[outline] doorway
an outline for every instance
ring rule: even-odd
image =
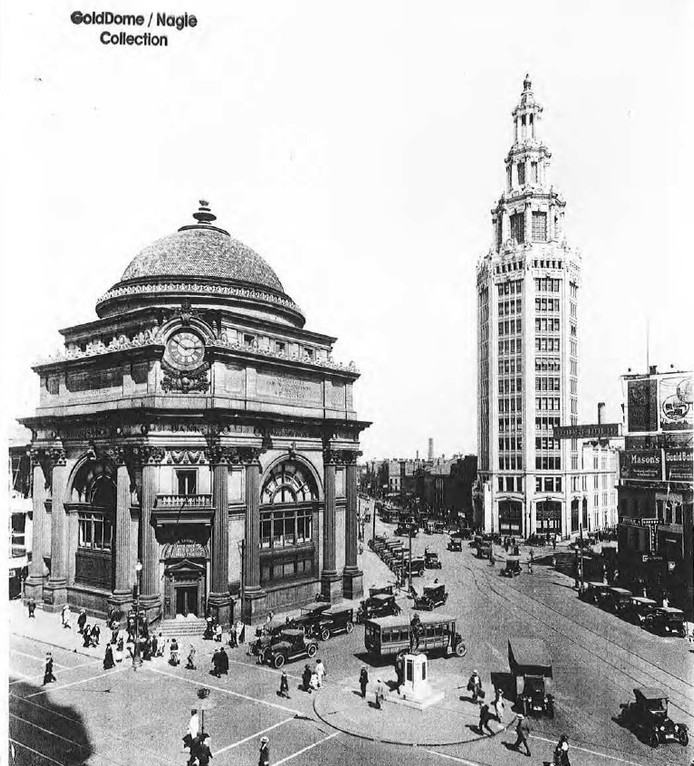
[[[201,617],[204,613],[205,596],[206,588],[205,566],[185,559],[171,564],[165,568],[165,598],[164,613],[165,619],[174,619],[178,616],[192,616]]]
[[[180,585],[175,587],[176,599],[176,614],[185,616],[191,614],[198,616],[198,586]]]

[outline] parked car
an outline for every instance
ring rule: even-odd
[[[492,545],[491,542],[480,542],[477,547],[476,557],[482,559],[489,558],[490,553],[492,549]]]
[[[302,629],[308,637],[316,634],[316,630],[321,618],[321,614],[331,606],[329,601],[315,601],[301,607],[299,616],[291,620],[291,626]]]
[[[536,534],[532,534],[526,539],[526,544],[530,546],[544,547],[546,544],[546,537],[541,535]]]
[[[333,635],[343,631],[349,634],[353,632],[354,628],[354,611],[352,607],[348,607],[335,605],[321,613],[319,622],[316,628],[316,633],[323,641],[327,640]]]
[[[618,720],[654,748],[660,744],[669,741],[678,741],[683,747],[689,743],[688,728],[684,723],[675,723],[668,717],[668,697],[659,688],[635,688],[633,691],[635,700],[627,704],[622,704]]]
[[[589,603],[592,603],[597,605],[601,604],[610,586],[606,583],[589,581],[584,584],[584,588],[579,593],[579,598]]]
[[[655,633],[666,635],[675,635],[684,637],[686,634],[686,629],[683,610],[672,607],[664,607],[660,606],[653,609],[646,617],[643,624],[645,628]]]
[[[257,627],[255,633],[255,640],[251,641],[249,646],[251,654],[262,657],[266,648],[270,646],[274,641],[279,640],[279,636],[282,630],[288,626],[285,622],[275,621],[267,622]]]
[[[458,538],[451,537],[448,542],[447,547],[448,551],[462,552],[462,539]]]
[[[370,589],[368,598],[361,601],[356,614],[356,621],[359,622],[376,617],[400,614],[401,610],[395,599],[392,586],[387,586],[382,588],[374,588]]]
[[[448,598],[448,594],[443,584],[431,587],[424,587],[422,595],[414,598],[414,608],[430,611],[439,606],[444,606]]]
[[[521,574],[522,572],[520,560],[520,556],[508,556],[505,563],[505,567],[501,571],[501,575],[507,577],[512,578]]]
[[[608,610],[616,614],[621,614],[627,607],[633,595],[629,590],[618,587],[610,587],[605,594],[601,604]]]
[[[438,552],[427,548],[425,551],[425,567],[431,569],[441,569],[442,565],[441,561],[440,561]]]
[[[265,649],[263,661],[277,668],[281,668],[286,662],[295,660],[305,656],[312,659],[318,651],[318,645],[315,639],[307,638],[301,629],[293,628],[285,628],[281,633],[278,641]]]
[[[425,559],[422,557],[417,557],[413,556],[411,560],[411,570],[413,576],[423,576],[426,566]],[[404,557],[402,564],[405,574],[409,576],[410,568],[410,559]]]
[[[643,626],[646,618],[657,605],[656,601],[649,598],[632,596],[629,601],[629,604],[625,606],[623,613],[624,619],[635,624]]]

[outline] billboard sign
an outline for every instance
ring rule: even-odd
[[[658,387],[656,378],[652,377],[627,381],[627,405],[628,409],[627,432],[654,432],[658,430]]]
[[[556,439],[602,439],[617,438],[621,436],[621,424],[615,423],[613,424],[593,424],[562,426],[558,426],[554,427],[553,437]]]
[[[664,481],[663,460],[662,450],[646,450],[642,451],[628,451],[620,452],[620,478],[625,479],[633,479],[655,481]]]
[[[658,407],[660,423],[660,428],[664,431],[678,431],[694,429],[694,413],[692,389],[693,379],[691,374],[677,374],[661,376],[658,403]]]
[[[690,447],[682,447],[684,448],[665,449],[666,475],[666,480],[671,481],[675,481],[690,482],[694,481],[694,450]]]

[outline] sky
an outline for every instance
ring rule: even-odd
[[[334,355],[343,362],[354,360],[362,374],[354,390],[358,416],[373,423],[361,438],[365,458],[424,455],[431,436],[438,454],[476,451],[476,261],[488,251],[492,236],[490,211],[504,188],[504,158],[512,142],[511,115],[527,71],[544,110],[543,136],[553,154],[551,178],[566,200],[565,236],[582,253],[584,278],[580,306],[580,422],[594,422],[597,401],[607,402],[607,420],[620,419],[621,373],[645,370],[648,325],[650,363],[692,370],[690,333],[692,285],[689,195],[692,73],[692,5],[685,0],[554,2],[303,1],[166,3],[167,13],[196,13],[196,28],[147,30],[168,34],[168,48],[102,45],[99,27],[72,24],[73,3],[28,1],[0,5],[1,180],[3,279],[3,428],[12,435],[15,418],[29,415],[38,402],[38,380],[30,366],[60,347],[59,329],[95,319],[94,305],[145,245],[189,222],[200,198],[209,200],[220,225],[266,258],[307,318],[306,328],[338,337]],[[147,15],[157,7],[125,2],[116,10]]]

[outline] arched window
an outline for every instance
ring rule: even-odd
[[[317,510],[318,492],[315,480],[307,467],[295,460],[287,460],[274,467],[263,483],[260,509],[261,583],[268,585],[294,580],[312,578],[317,565],[313,540],[314,526],[314,514]]]

